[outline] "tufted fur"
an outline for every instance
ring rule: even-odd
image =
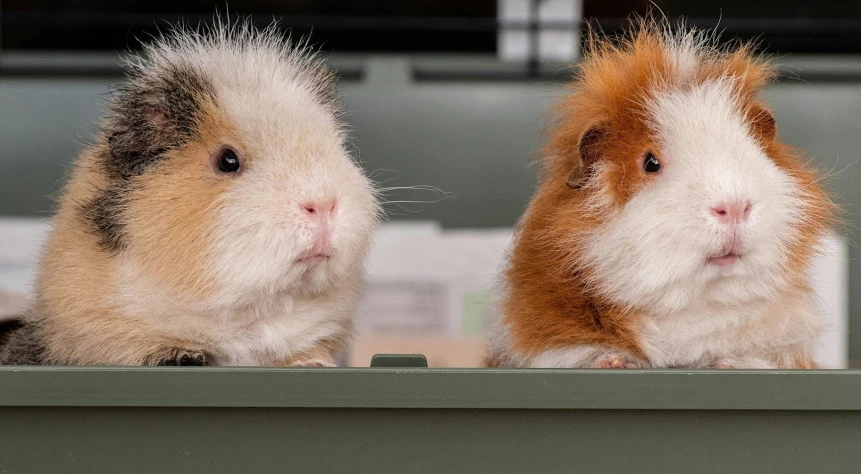
[[[833,215],[833,208],[815,174],[794,150],[776,140],[775,122],[757,94],[774,78],[774,71],[746,45],[721,49],[714,34],[642,21],[620,41],[594,34],[571,94],[559,102],[557,123],[544,153],[540,186],[519,226],[505,279],[506,296],[493,332],[488,365],[552,367],[811,367],[810,352],[819,332],[819,315],[807,282],[807,268]],[[715,204],[740,199],[752,202],[750,220],[737,231],[743,254],[737,263],[723,267],[708,263],[709,258],[723,254],[731,234],[710,215]],[[662,167],[660,174],[644,173],[643,158],[648,151],[659,157]]]
[[[352,314],[362,287],[365,260],[378,212],[372,185],[346,151],[344,127],[340,124],[332,76],[304,47],[290,44],[273,27],[259,32],[248,23],[218,23],[211,29],[178,28],[146,48],[145,54],[128,62],[129,81],[111,101],[110,111],[96,144],[81,154],[61,201],[37,280],[36,302],[26,322],[45,347],[45,363],[119,365],[200,363],[224,365],[302,364],[301,354],[333,365],[337,354],[346,349],[352,332]],[[314,267],[298,262],[313,246],[318,226],[304,214],[303,203],[337,201],[337,209],[330,223],[332,256]],[[239,174],[218,173],[213,160],[225,145],[235,150],[243,163]]]

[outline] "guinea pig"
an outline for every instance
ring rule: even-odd
[[[813,254],[821,250],[821,240],[835,220],[835,206],[820,186],[818,175],[797,152],[777,139],[775,121],[759,93],[777,74],[750,44],[720,47],[715,33],[643,20],[618,39],[595,33],[587,43],[587,52],[571,86],[572,92],[559,102],[552,132],[539,160],[541,167],[539,187],[519,224],[503,281],[502,301],[492,324],[487,365],[499,367],[592,368],[815,368],[811,353],[823,325],[807,275]]]
[[[109,112],[94,143],[81,154],[64,189],[37,276],[33,306],[7,346],[22,347],[21,351],[7,350],[6,362],[75,365],[230,365],[335,366],[338,355],[347,349],[353,330],[352,318],[363,288],[365,262],[380,213],[374,186],[349,154],[332,73],[303,44],[293,44],[273,26],[259,31],[248,22],[219,22],[207,28],[178,27],[146,46],[143,53],[127,62],[128,80],[110,99]]]

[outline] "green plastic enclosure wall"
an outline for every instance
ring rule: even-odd
[[[504,370],[393,368],[340,369],[0,367],[0,472],[206,472],[438,472],[805,472],[861,472],[861,371],[696,371]]]

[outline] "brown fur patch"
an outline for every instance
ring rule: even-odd
[[[797,205],[804,218],[798,228],[798,234],[789,247],[789,258],[787,270],[794,278],[798,285],[806,287],[806,273],[811,261],[819,250],[818,246],[821,239],[831,226],[839,223],[838,208],[821,186],[819,174],[803,160],[800,151],[778,141],[773,140],[766,145],[766,153],[774,162],[794,179],[804,194],[799,197]]]
[[[220,198],[237,174],[219,174],[213,167],[212,156],[224,142],[242,151],[242,144],[237,133],[219,116],[212,102],[201,104],[202,113],[195,140],[167,153],[165,158],[146,173],[137,178],[134,186],[129,192],[126,225],[129,236],[129,251],[146,274],[155,278],[158,282],[194,298],[205,297],[215,291],[214,275],[207,271],[213,267],[207,263],[213,240],[212,235]]]

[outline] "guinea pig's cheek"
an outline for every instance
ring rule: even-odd
[[[784,197],[797,195],[801,192],[782,171],[775,170],[771,174],[756,180],[760,183],[764,183],[755,195],[753,200],[754,206],[747,225],[741,235],[748,268],[764,271],[785,268],[790,257],[787,253],[791,246],[790,243],[798,237],[798,220],[800,216],[793,202]]]
[[[701,250],[695,242],[699,237],[692,235],[679,218],[680,211],[657,189],[645,189],[632,197],[623,209],[590,234],[585,246],[583,258],[585,265],[590,267],[594,285],[606,296],[619,303],[639,308],[660,306],[660,310],[668,310],[687,303],[690,298],[690,285],[698,285],[696,274],[702,267],[699,255]]]
[[[342,197],[343,203],[339,210],[336,227],[333,233],[334,243],[342,259],[359,259],[363,261],[371,240],[371,236],[376,228],[378,220],[378,212],[377,205],[370,183],[357,169],[352,175],[352,183],[349,187],[349,191],[345,190]]]
[[[240,200],[231,200],[229,193],[224,201],[233,202],[229,205],[222,203],[219,207],[216,226],[213,232],[213,249],[209,256],[212,270],[215,275],[221,291],[234,293],[248,291],[257,286],[257,282],[271,271],[268,267],[267,258],[271,261],[274,255],[259,235],[264,231],[261,225],[255,223],[254,215],[259,214],[259,210],[250,208]]]
[[[213,217],[211,204],[218,198],[219,188],[200,186],[197,174],[183,167],[178,158],[174,157],[159,166],[158,172],[146,173],[136,179],[136,185],[128,196],[127,230],[130,237],[129,250],[136,262],[152,280],[181,292],[187,297],[199,298],[214,292],[214,283],[210,273],[209,254],[212,249]]]

